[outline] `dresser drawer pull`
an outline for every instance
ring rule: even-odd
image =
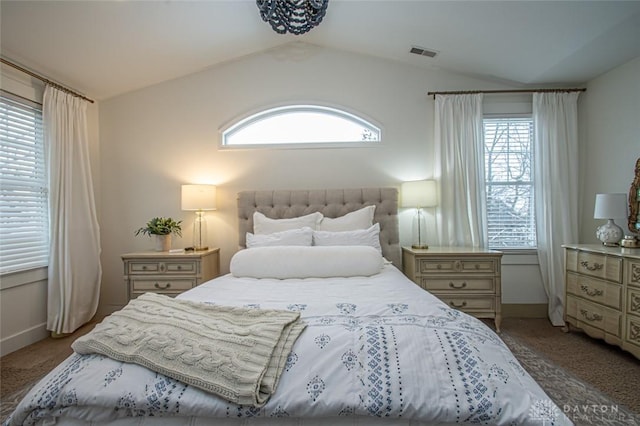
[[[146,265],[143,265],[142,268],[142,270],[147,270],[148,269]]]
[[[177,268],[178,270],[182,270],[182,266],[180,265],[178,265]]]
[[[590,290],[588,286],[586,285],[581,285],[581,290],[589,296],[593,297],[598,296],[602,296],[603,294],[603,290],[599,289]]]
[[[441,264],[437,264],[436,268],[439,270],[442,269],[442,265]]]
[[[464,301],[460,304],[456,304],[454,301],[450,301],[450,306],[456,308],[461,308],[466,307],[467,304],[466,301]]]
[[[460,285],[456,285],[454,282],[450,282],[449,285],[450,288],[457,289],[462,289],[466,287],[467,285],[467,283],[466,282],[462,282]]]
[[[603,319],[604,318],[600,315],[596,314],[590,314],[587,310],[583,309],[580,310],[580,311],[583,317],[587,320],[593,322],[598,321],[602,321]]]
[[[602,269],[603,265],[604,264],[595,263],[594,261],[593,265],[590,265],[588,261],[581,261],[580,264],[586,269],[590,271],[594,271]]]
[[[171,283],[166,283],[165,286],[161,286],[160,284],[156,282],[154,285],[155,288],[158,289],[165,290],[170,288],[171,287]]]
[[[164,273],[165,268],[165,264],[163,263],[161,263],[159,267],[160,271],[163,271]]]

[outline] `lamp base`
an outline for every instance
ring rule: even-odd
[[[425,250],[429,248],[429,246],[425,244],[414,244],[410,247],[413,249],[418,249]]]
[[[607,223],[604,224],[597,228],[596,235],[598,239],[602,242],[604,246],[613,247],[619,246],[619,242],[623,237],[623,231],[619,226],[614,223],[612,219],[608,219]]]
[[[203,246],[205,247],[196,247],[195,246],[194,251],[205,251],[209,249],[208,246]]]

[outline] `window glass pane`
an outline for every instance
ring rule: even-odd
[[[45,166],[41,108],[13,98],[3,93],[0,97],[0,274],[14,271],[46,266],[48,262],[48,215],[47,182]]]
[[[490,248],[536,248],[534,195],[533,188],[533,123],[531,118],[497,118],[499,119],[484,119],[485,164],[487,203],[488,236]]]
[[[223,132],[223,145],[229,146],[291,144],[322,144],[326,143],[335,144],[353,142],[374,142],[380,140],[380,129],[363,119],[349,113],[328,107],[301,105],[296,106],[280,107],[261,112],[243,120],[233,125]]]

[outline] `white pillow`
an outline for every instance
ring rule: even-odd
[[[312,242],[313,230],[309,227],[305,227],[303,228],[283,231],[270,234],[258,234],[246,233],[246,247],[250,248],[272,246],[311,246]]]
[[[330,218],[324,217],[316,230],[337,232],[344,231],[349,231],[361,229],[369,229],[373,224],[373,219],[376,205],[367,206],[356,211],[348,213],[338,218]]]
[[[367,229],[340,232],[320,231],[313,231],[313,246],[370,246],[382,253],[379,234],[380,234],[380,225],[377,223]]]
[[[339,277],[370,276],[379,273],[383,266],[383,259],[380,253],[372,247],[360,246],[312,247],[301,247],[281,246],[279,247],[261,247],[238,251],[232,258],[230,264],[230,273],[236,277],[265,278],[285,279],[292,278],[318,278]]]
[[[271,234],[277,232],[294,229],[299,229],[305,227],[309,227],[313,230],[317,229],[318,225],[324,216],[319,212],[315,212],[308,215],[287,219],[272,219],[267,217],[263,214],[256,211],[253,216],[253,226],[254,234]]]

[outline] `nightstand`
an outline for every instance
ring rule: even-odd
[[[496,331],[500,332],[501,316],[501,264],[502,252],[478,248],[464,247],[433,247],[423,250],[403,247],[403,271],[413,282],[442,300],[450,306],[470,314],[478,318],[493,318],[495,323]]]
[[[146,292],[151,292],[168,295],[173,297],[202,283],[218,276],[220,271],[219,248],[214,248],[204,251],[171,253],[173,252],[144,252],[130,253],[122,255],[124,266],[124,278],[128,291],[129,299],[133,299]]]

